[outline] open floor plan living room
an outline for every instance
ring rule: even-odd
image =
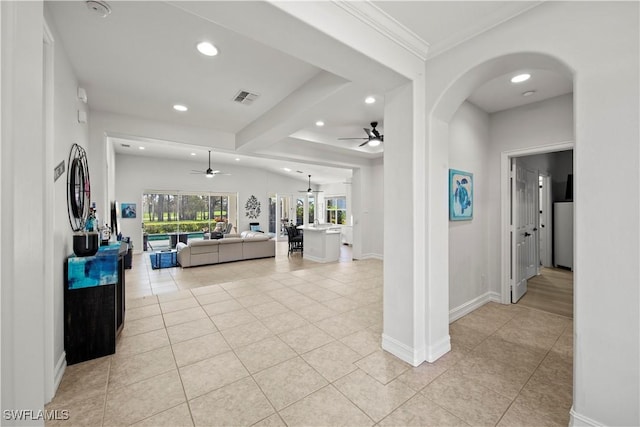
[[[0,402],[5,424],[174,425],[554,425],[589,426],[640,425],[640,222],[640,120],[640,1],[176,1],[0,1]]]

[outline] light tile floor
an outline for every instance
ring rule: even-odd
[[[320,264],[305,261],[297,254],[287,259],[286,250],[279,244],[276,258],[186,269],[176,268],[151,270],[148,255],[135,255],[133,269],[126,272],[127,300],[126,323],[118,342],[116,354],[68,367],[56,395],[46,409],[68,409],[70,420],[46,423],[50,425],[125,426],[231,426],[246,425],[355,426],[366,425],[395,426],[567,426],[572,398],[572,319],[525,308],[489,303],[452,324],[450,330],[453,350],[433,364],[426,363],[414,368],[380,349],[382,322],[382,262],[374,260]]]

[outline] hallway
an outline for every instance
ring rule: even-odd
[[[547,268],[541,267],[539,275],[535,276],[527,281],[528,292],[518,301],[518,305],[564,316],[573,319],[573,272],[569,270],[558,268]]]

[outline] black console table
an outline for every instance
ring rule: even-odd
[[[101,247],[95,256],[85,257],[69,256],[66,262],[64,300],[64,338],[67,364],[70,365],[115,353],[116,339],[124,324],[125,310],[125,265],[124,258],[128,252],[128,245],[125,241]]]

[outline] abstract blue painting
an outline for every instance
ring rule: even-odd
[[[130,218],[136,218],[136,204],[134,203],[122,203],[121,208],[121,217],[125,219]]]
[[[473,174],[453,169],[449,169],[449,216],[451,221],[470,220],[473,218]]]

